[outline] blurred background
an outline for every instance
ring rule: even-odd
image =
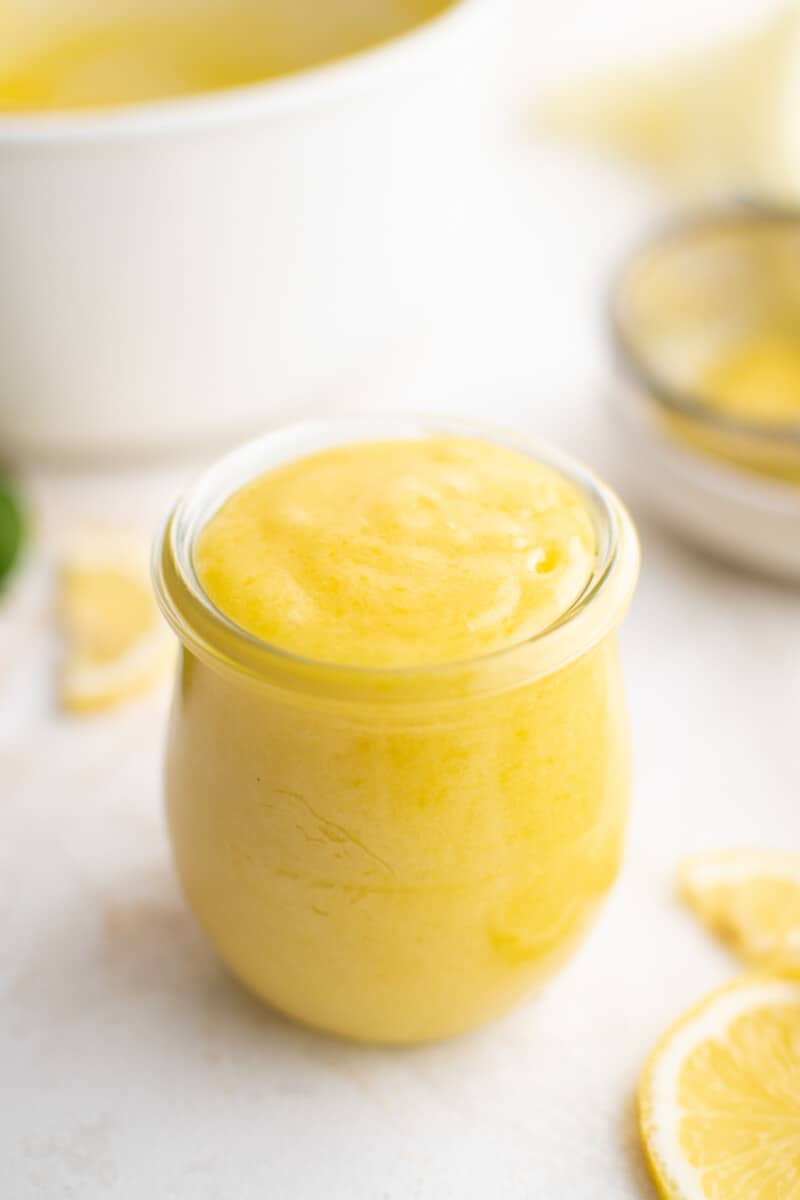
[[[772,76],[786,75],[786,97],[754,91],[752,63],[729,73],[728,94],[698,86],[723,49],[736,39],[755,40],[787,9],[762,2],[676,4],[643,7],[620,1],[599,13],[591,4],[565,3],[554,10],[529,0],[494,0],[476,39],[459,51],[460,60],[442,68],[450,94],[458,96],[460,119],[447,110],[448,155],[461,173],[442,214],[436,199],[449,170],[429,177],[423,148],[409,189],[417,196],[405,236],[422,244],[435,235],[439,250],[427,273],[419,259],[410,289],[418,320],[389,340],[368,329],[328,377],[289,383],[268,395],[245,401],[236,394],[238,341],[234,338],[215,385],[219,418],[208,433],[193,434],[191,410],[175,387],[170,403],[181,419],[162,439],[145,400],[120,373],[101,337],[79,336],[67,369],[89,375],[97,358],[112,359],[106,378],[117,378],[117,396],[101,391],[105,410],[140,411],[139,429],[153,423],[154,436],[107,438],[117,465],[167,458],[208,457],[263,425],[314,413],[374,407],[519,415],[544,435],[571,425],[590,445],[607,424],[599,397],[608,380],[607,302],[612,272],[663,217],[728,200],[759,180],[736,183],[736,150],[724,144],[737,113],[726,124],[724,113],[737,93],[771,125],[785,122],[794,75],[784,64],[794,37],[778,36]],[[28,474],[35,509],[39,490],[59,483],[38,465],[90,460],[93,474],[108,456],[104,433],[95,441],[93,413],[63,417],[70,436],[55,431],[9,386],[16,378],[7,373],[0,410],[8,456]],[[681,103],[693,113],[710,171],[705,178],[683,180],[660,174],[659,149],[636,160],[643,129],[658,144],[662,125],[672,122],[680,138]],[[4,232],[4,255],[19,274],[27,263],[18,245],[33,238],[38,210],[23,224],[17,211]],[[610,78],[621,85],[622,129],[605,128],[596,111]],[[281,329],[274,334],[265,315],[259,333],[266,359],[281,355]],[[92,482],[64,482],[66,503],[80,505]],[[16,301],[35,332],[37,295]],[[659,96],[652,66],[672,80],[674,95]],[[29,364],[36,351],[26,345],[22,384],[40,383]],[[102,214],[102,196],[90,203],[88,191],[69,202]],[[48,262],[43,293],[59,292],[54,262]],[[46,381],[50,394],[58,391],[58,356]],[[211,315],[222,321],[226,305],[215,299]],[[37,423],[37,436],[29,441],[17,432]],[[1,329],[13,334],[8,300]],[[455,151],[463,139],[468,145],[468,164]],[[296,350],[298,358],[314,359],[313,347]],[[143,335],[134,348],[141,367]],[[699,57],[687,70],[682,54]],[[20,154],[12,139],[8,161]],[[109,234],[119,243],[119,225]],[[18,337],[11,348],[21,358]]]
[[[204,372],[209,388],[195,407],[209,428],[196,438],[186,342],[156,405],[124,366],[133,352],[144,366],[171,361],[174,269],[152,286],[159,319],[143,323],[149,292],[135,274],[138,240],[169,258],[181,227],[188,280],[176,326],[190,325],[200,350],[205,323],[260,295],[226,272],[224,256],[247,261],[228,224],[210,275],[188,268],[189,251],[239,194],[209,182],[233,169],[242,189],[259,187],[216,128],[200,163],[191,131],[161,138],[158,160],[138,160],[105,186],[95,141],[48,130],[30,141],[20,114],[0,115],[0,414],[0,566],[8,567],[0,600],[0,787],[8,822],[0,850],[0,889],[7,918],[0,958],[4,1074],[14,1089],[0,1145],[10,1195],[253,1197],[279,1178],[277,1196],[319,1196],[313,1162],[321,1145],[329,1196],[650,1196],[626,1113],[632,1078],[655,1034],[683,1003],[724,976],[723,953],[690,933],[670,897],[672,863],[683,852],[729,842],[787,844],[797,840],[796,717],[800,696],[797,590],[800,507],[795,483],[748,470],[724,478],[662,459],[620,423],[613,398],[627,387],[613,353],[609,295],[624,261],[668,220],[743,203],[773,213],[800,202],[800,40],[796,10],[758,0],[672,0],[663,6],[619,0],[489,0],[464,45],[431,50],[432,73],[447,121],[415,159],[414,88],[391,115],[399,149],[363,186],[393,185],[366,197],[402,235],[404,271],[391,255],[392,303],[384,307],[379,272],[360,260],[344,290],[329,290],[330,271],[348,277],[348,256],[302,240],[340,227],[359,245],[344,189],[321,226],[313,202],[287,190],[269,217],[293,211],[285,312],[272,277],[252,342],[279,363],[268,394],[246,393],[245,338],[238,316]],[[578,454],[620,490],[640,526],[644,562],[641,588],[622,638],[635,735],[637,784],[628,868],[595,939],[536,1011],[512,1015],[496,1038],[397,1058],[319,1042],[257,1013],[212,964],[175,892],[161,825],[160,759],[168,697],[169,653],[154,652],[153,676],[131,688],[81,673],[80,650],[109,659],[148,613],[120,615],[130,597],[107,583],[110,566],[141,584],[147,545],[187,480],[244,436],[296,417],[385,409],[468,416],[521,430]],[[290,122],[272,144],[292,179],[315,193],[330,163],[319,147],[371,145],[372,127],[346,136],[324,122],[293,146]],[[303,313],[322,324],[340,296],[348,298],[324,347],[303,334]],[[754,573],[730,527],[772,550]],[[116,254],[119,288],[138,289],[131,318],[103,272]],[[174,210],[184,185],[203,179],[194,217]],[[592,1058],[565,1069],[565,1056],[594,1029]],[[247,247],[258,256],[258,211],[246,204]],[[381,257],[380,221],[366,221],[362,238]],[[250,152],[259,135],[255,119],[237,137]],[[356,92],[342,103],[362,119],[366,97]],[[151,134],[143,127],[125,137],[138,153]],[[346,1170],[357,1146],[364,1166],[357,1181]],[[340,1109],[336,1135],[318,1129]],[[125,193],[131,209],[107,216]],[[171,388],[179,416],[168,430]],[[73,284],[84,310],[70,313]]]

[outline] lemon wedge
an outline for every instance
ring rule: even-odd
[[[759,27],[733,39],[690,53],[680,54],[637,68],[625,68],[556,90],[539,105],[540,126],[555,135],[628,160],[680,190],[703,195],[750,194],[783,201],[800,200],[800,4],[784,8]]]
[[[150,583],[147,543],[131,535],[116,533],[90,533],[73,542],[64,557],[59,577],[58,610],[66,647],[62,671],[60,694],[64,709],[75,712],[93,711],[111,707],[150,688],[167,675],[175,655],[174,642],[158,611]]]
[[[800,853],[744,848],[692,856],[683,861],[678,867],[678,888],[685,901],[709,928],[727,941],[749,962],[779,967],[800,967]]]
[[[639,1095],[642,1138],[653,1175],[663,1200],[786,1200],[800,1195],[800,981],[754,974],[713,993],[682,1018],[661,1039],[644,1070]]]

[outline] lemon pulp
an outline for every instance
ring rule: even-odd
[[[175,659],[174,641],[160,617],[150,583],[147,544],[132,535],[94,532],[77,537],[66,553],[59,578],[58,609],[65,645],[60,688],[62,706],[72,712],[87,712],[112,707],[149,688],[166,676]]]
[[[797,1149],[800,1130],[797,1096],[800,1083],[800,986],[795,979],[753,974],[713,993],[671,1027],[657,1046],[644,1070],[640,1090],[640,1119],[645,1147],[658,1190],[665,1200],[781,1200],[795,1195],[800,1179]]]
[[[800,852],[741,848],[692,856],[680,864],[678,875],[679,890],[687,903],[708,927],[723,938],[748,961],[782,969],[800,969]]]

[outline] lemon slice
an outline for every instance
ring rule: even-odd
[[[785,202],[800,197],[800,5],[792,4],[750,32],[691,53],[679,54],[636,68],[625,68],[555,90],[539,107],[540,124],[553,134],[626,159],[681,190],[713,196],[729,192],[760,195]]]
[[[749,962],[780,967],[800,967],[800,853],[747,848],[693,856],[681,862],[678,872],[678,885],[683,898],[709,928],[727,941]]]
[[[66,645],[60,692],[63,707],[69,711],[91,711],[111,707],[152,687],[168,673],[174,658],[174,642],[157,609],[150,582],[147,543],[131,535],[94,533],[81,537],[67,550],[60,573],[58,603],[60,622]]]
[[[765,975],[748,977],[711,994],[670,1029],[657,1046],[644,1071],[640,1088],[640,1122],[647,1156],[660,1193],[667,1200],[791,1200],[800,1195],[800,982]]]

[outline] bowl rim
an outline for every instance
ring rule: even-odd
[[[612,418],[641,443],[646,442],[648,451],[657,456],[659,464],[668,463],[670,470],[679,475],[694,489],[713,494],[728,503],[758,511],[759,515],[798,518],[800,514],[800,489],[792,482],[742,469],[723,459],[719,459],[678,441],[660,435],[654,423],[647,420],[641,406],[629,391],[624,393],[612,388],[606,395]]]
[[[159,134],[174,134],[223,127],[231,123],[291,114],[314,106],[345,100],[392,77],[422,69],[441,58],[442,50],[481,15],[490,10],[496,0],[448,0],[444,8],[410,28],[339,58],[261,81],[166,99],[140,102],[116,107],[8,114],[0,111],[0,149],[109,141]]]
[[[625,258],[613,276],[607,298],[607,311],[613,351],[623,371],[648,402],[713,433],[729,435],[766,446],[796,449],[800,454],[800,424],[777,425],[742,419],[711,408],[700,393],[692,389],[675,386],[647,361],[630,326],[626,305],[627,291],[635,272],[654,254],[677,247],[700,234],[713,233],[736,227],[791,229],[800,238],[800,211],[778,206],[751,206],[732,204],[726,207],[694,211],[669,220],[652,233],[644,237]]]

